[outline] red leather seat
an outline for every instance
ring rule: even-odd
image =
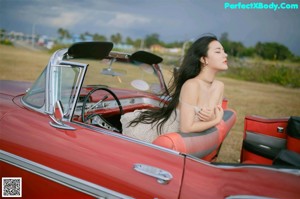
[[[167,148],[175,150],[182,153],[192,155],[199,158],[210,161],[215,158],[222,143],[228,133],[234,124],[236,120],[236,112],[232,110],[228,109],[224,110],[224,114],[223,119],[219,124],[214,127],[198,133],[183,133],[173,132],[161,135],[153,141],[153,145],[154,144]]]
[[[245,119],[245,125],[243,145],[241,157],[241,162],[244,164],[261,164],[270,165],[275,164],[280,165],[289,165],[289,161],[291,165],[299,164],[297,160],[295,164],[295,158],[300,159],[300,116],[292,116],[288,118],[275,118],[271,119],[258,116],[247,116]],[[294,155],[294,153],[299,155]]]
[[[287,130],[287,149],[298,153],[300,154],[300,117],[295,116],[291,116],[289,120],[288,119]]]

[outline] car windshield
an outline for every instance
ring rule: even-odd
[[[84,81],[83,86],[86,87],[95,86],[99,85],[106,86],[111,88],[130,89],[152,93],[157,95],[163,93],[163,85],[160,83],[159,78],[152,65],[147,64],[138,62],[126,62],[114,59],[104,59],[99,61],[91,60],[83,59],[85,60],[72,60],[72,62],[77,62],[84,63],[89,65]]]
[[[46,78],[46,69],[44,69],[44,70],[40,76],[30,89],[26,94],[23,99],[27,104],[35,108],[40,108],[44,106],[45,100]]]

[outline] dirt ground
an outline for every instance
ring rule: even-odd
[[[222,146],[218,160],[218,161],[223,162],[235,163],[239,161],[243,133],[244,117],[247,115],[257,115],[270,118],[283,117],[294,115],[300,115],[300,89],[287,88],[271,84],[263,84],[243,81],[220,77],[218,78],[225,83],[225,96],[229,102],[229,107],[237,112],[237,122],[225,140]],[[0,45],[0,80],[11,80],[34,81],[39,75],[45,67],[51,55],[49,53],[8,46]]]

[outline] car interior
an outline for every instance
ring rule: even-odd
[[[75,45],[69,48],[68,54],[76,62],[89,62],[88,70],[85,76],[82,88],[80,92],[72,118],[72,121],[81,122],[109,130],[118,133],[122,134],[122,126],[119,120],[123,114],[140,109],[159,108],[169,100],[165,97],[168,95],[167,87],[163,82],[163,77],[159,63],[162,62],[162,58],[149,52],[142,51],[138,51],[132,54],[121,53],[112,51],[112,43],[98,45],[98,43],[90,45],[85,44]],[[293,117],[273,119],[265,118],[257,116],[246,116],[245,121],[242,151],[241,152],[241,163],[246,164],[275,165],[283,165],[300,166],[300,121],[299,117]],[[216,126],[200,133],[192,133],[184,134],[177,132],[169,132],[158,137],[153,144],[212,162],[215,160],[223,142],[230,130],[236,122],[236,112],[228,107],[228,102],[225,98],[222,105],[224,110],[223,120]],[[89,58],[98,58],[98,60],[89,60]]]
[[[143,51],[139,51],[134,53],[130,56],[126,54],[120,54],[116,52],[110,52],[108,56],[100,61],[90,63],[80,95],[73,118],[74,121],[82,122],[119,133],[122,133],[122,127],[120,120],[122,114],[137,110],[153,108],[160,108],[163,102],[168,103],[164,98],[167,92],[164,92],[167,87],[158,80],[162,76],[157,68],[162,59],[156,55]],[[209,161],[216,159],[223,141],[236,121],[236,113],[227,107],[228,102],[225,98],[222,105],[225,110],[223,121],[217,126],[200,133],[192,133],[186,134],[175,132],[169,132],[158,137],[153,144],[184,153],[199,158]],[[95,80],[103,83],[101,84],[94,84]],[[95,79],[95,73],[99,76]],[[104,85],[107,81],[110,85]],[[78,60],[79,63],[84,60]]]
[[[270,119],[257,116],[245,116],[245,122],[244,137],[241,156],[241,162],[244,164],[252,164],[275,165],[293,166],[300,167],[300,116],[293,116],[286,118],[276,118]]]
[[[159,108],[161,105],[161,95],[163,93],[166,86],[161,84],[159,80],[159,74],[156,74],[154,67],[158,67],[155,63],[163,60],[161,58],[153,54],[143,51],[139,51],[129,56],[130,55],[114,52],[110,52],[107,57],[97,62],[93,61],[89,62],[89,68],[85,76],[85,80],[83,84],[73,117],[73,120],[91,124],[97,126],[120,133],[122,132],[122,126],[120,122],[120,118],[124,113],[131,112],[138,109]],[[79,62],[87,62],[86,58],[85,60],[75,60]],[[95,82],[101,82],[101,84],[95,84]]]

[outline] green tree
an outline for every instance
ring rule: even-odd
[[[144,41],[141,39],[136,39],[133,44],[134,47],[137,48],[144,48]]]
[[[67,38],[71,38],[71,36],[68,30],[61,28],[59,28],[57,32],[59,34],[59,38],[62,39]]]
[[[243,43],[229,40],[229,36],[227,32],[223,32],[225,33],[222,33],[219,40],[220,42],[223,46],[225,50],[229,55],[233,56],[238,57],[242,56],[246,48],[244,47]]]
[[[222,33],[219,40],[222,45],[224,49],[227,53],[230,53],[231,50],[230,47],[231,49],[230,44],[229,37],[227,32],[223,32],[225,33]]]
[[[233,56],[238,57],[240,57],[243,52],[245,49],[244,45],[240,42],[229,42],[229,51],[230,49],[229,53]]]
[[[133,45],[134,45],[134,41],[129,37],[126,37],[126,42],[125,40],[126,44]]]
[[[177,42],[167,43],[163,43],[161,42],[162,45],[168,48],[182,48],[184,42],[180,42],[176,41]]]
[[[227,32],[225,32],[221,34],[220,39],[219,39],[221,43],[224,42],[228,42],[229,41],[229,37]]]
[[[151,45],[156,44],[160,44],[159,35],[160,34],[154,33],[150,35],[147,35],[144,41],[145,42],[145,46],[149,48]]]
[[[258,42],[255,47],[256,51],[258,55],[265,59],[276,60],[283,60],[294,57],[293,56],[293,55],[287,47],[281,44],[274,42],[268,42],[264,43]]]
[[[93,35],[93,40],[96,41],[107,41],[107,39],[104,35],[100,35],[96,33],[96,34]]]
[[[246,46],[242,52],[241,52],[240,56],[243,57],[253,57],[256,53],[255,48],[254,47],[250,47],[246,48]]]
[[[120,33],[116,33],[118,34],[113,35],[115,34],[111,35],[111,41],[116,44],[123,42],[122,41],[122,37]]]
[[[0,38],[4,37],[6,33],[6,30],[1,28],[0,31]]]

